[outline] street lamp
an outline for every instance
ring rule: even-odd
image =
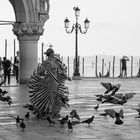
[[[87,31],[89,27],[89,23],[90,21],[86,18],[84,22],[85,31],[82,31],[81,26],[78,22],[78,18],[80,14],[80,9],[77,7],[75,7],[73,8],[75,12],[76,22],[77,23],[73,24],[71,31],[68,31],[70,21],[69,21],[67,17],[65,20],[64,20],[66,32],[70,34],[71,33],[74,31],[75,31],[75,64],[73,76],[80,76],[79,69],[78,53],[78,31],[80,31],[80,33],[85,34]]]

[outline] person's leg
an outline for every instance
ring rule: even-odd
[[[18,67],[15,67],[15,71],[16,81],[18,84],[18,71],[19,73]]]
[[[19,69],[17,67],[16,74],[16,80],[18,84],[18,81]]]
[[[122,68],[122,79],[124,76],[124,70]]]
[[[8,70],[7,72],[8,80],[8,84],[10,84],[10,74],[11,70]]]
[[[127,76],[127,69],[125,72],[126,78]]]
[[[124,73],[124,77],[126,78],[127,77],[127,73],[125,68]]]
[[[121,70],[120,75],[121,79],[123,76],[123,70]]]
[[[6,83],[6,77],[7,75],[6,70],[4,70],[4,83]]]

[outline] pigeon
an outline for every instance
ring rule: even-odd
[[[4,97],[4,96],[1,98],[0,99],[1,101],[8,102],[8,103],[10,106],[12,102],[12,98],[9,96]]]
[[[9,92],[6,91],[2,91],[2,96],[3,96]]]
[[[30,116],[29,112],[28,111],[25,115],[25,118],[28,120]]]
[[[5,80],[3,80],[0,82],[0,86],[3,86],[1,85],[5,84]]]
[[[102,82],[100,84],[107,89],[104,94],[108,94],[112,89],[113,91],[113,87],[114,88],[110,82],[106,83]]]
[[[100,101],[102,102],[102,97],[99,97],[95,100]]]
[[[79,115],[78,115],[76,110],[72,110],[70,113],[70,115],[72,119],[75,118],[79,120],[80,120],[80,119]]]
[[[78,120],[72,120],[72,125],[80,124],[81,122]]]
[[[100,94],[96,94],[95,96],[98,97],[102,97],[104,95]]]
[[[69,118],[67,123],[68,127],[68,131],[72,131],[71,132],[73,131],[73,127],[71,119]]]
[[[120,125],[124,123],[123,122],[121,119],[122,118],[123,120],[124,117],[123,113],[123,109],[120,110],[119,113],[112,109],[107,109],[105,110],[104,110],[110,117],[115,118],[116,118],[115,123],[116,125]]]
[[[101,116],[107,117],[108,115],[106,112],[104,113],[98,114]]]
[[[61,97],[61,100],[63,104],[67,107],[69,107],[69,104],[67,102],[70,100],[66,97]]]
[[[26,127],[25,122],[24,124],[24,119],[23,119],[20,124],[20,126],[22,130],[23,132]]]
[[[13,103],[10,99],[8,102],[8,105],[11,105]]]
[[[8,103],[10,106],[12,102],[12,98],[9,96],[3,96],[8,92],[6,91],[1,91],[0,89],[0,100],[4,102],[8,102]]]
[[[22,107],[26,108],[31,111],[35,111],[33,110],[35,109],[33,105],[29,104],[27,104]]]
[[[0,93],[2,93],[2,89],[0,87]]]
[[[123,110],[119,110],[121,111],[119,113],[115,112],[115,116],[116,118],[115,123],[116,125],[120,125],[124,123],[120,118],[120,117],[123,118],[124,118],[123,115]]]
[[[24,119],[22,118],[20,118],[18,114],[17,116],[8,116],[14,118],[16,121],[16,125],[21,123],[19,122]]]
[[[119,94],[115,94],[114,96],[120,99],[124,99],[123,98],[127,101],[127,100],[132,98],[136,93],[125,93],[127,94],[117,93]]]
[[[111,109],[106,109],[104,110],[106,114],[113,118],[115,118],[115,110]]]
[[[118,104],[122,105],[127,102],[127,99],[125,97],[121,98],[121,99],[115,96],[113,96],[107,95],[109,96],[100,103],[107,103]]]
[[[60,123],[62,127],[65,123],[66,123],[69,118],[69,116],[67,114],[66,117],[62,118],[59,120],[58,120]]]
[[[93,109],[97,111],[99,107],[99,104],[98,104],[94,107],[95,108]]]
[[[116,94],[114,93],[117,92],[120,87],[120,84],[112,85],[109,81],[108,83],[102,82],[101,81],[101,85],[107,89],[104,94],[108,94],[111,90],[112,91],[112,95]]]
[[[138,108],[132,108],[138,112],[138,116],[134,117],[136,118],[140,118],[140,107]],[[138,106],[139,106],[139,105],[138,104]]]
[[[88,123],[86,124],[90,125],[90,123],[92,123],[94,119],[95,116],[93,114],[93,116],[81,122],[82,123]]]
[[[51,126],[51,124],[55,124],[55,123],[48,115],[47,120]]]
[[[119,90],[120,86],[120,84],[116,84],[118,85],[115,85],[112,91],[111,96],[115,95],[115,93]]]
[[[124,96],[126,100],[131,98],[137,93],[126,93]]]
[[[102,101],[104,97],[101,93],[100,95],[94,95],[99,98],[95,99],[98,101]]]
[[[18,115],[15,119],[16,119],[16,125],[19,124],[20,124],[20,119]]]

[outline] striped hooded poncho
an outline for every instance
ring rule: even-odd
[[[29,93],[30,101],[33,106],[32,113],[39,117],[43,117],[48,115],[50,114],[54,116],[58,114],[59,114],[60,111],[62,107],[66,107],[70,106],[68,104],[69,99],[68,98],[69,93],[68,89],[65,85],[65,81],[67,78],[67,69],[66,65],[62,63],[62,62],[59,58],[55,56],[51,63],[47,60],[45,61],[41,64],[39,64],[37,68],[33,73],[30,80],[29,87]]]

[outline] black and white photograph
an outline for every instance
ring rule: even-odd
[[[0,11],[0,104],[0,140],[140,140],[140,45],[140,0],[1,0]]]

